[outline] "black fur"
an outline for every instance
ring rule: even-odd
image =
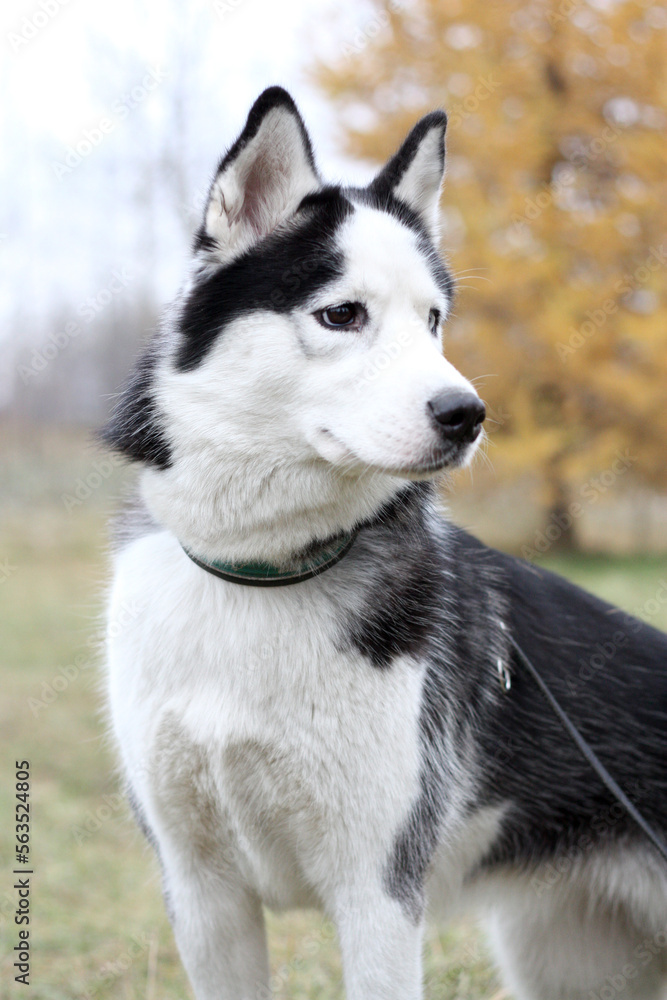
[[[656,831],[664,837],[667,826],[667,636],[622,613],[550,573],[486,547],[437,516],[433,484],[410,484],[360,528],[350,552],[316,584],[330,588],[339,626],[339,647],[361,653],[358,669],[389,680],[397,657],[409,657],[417,679],[422,679],[419,724],[421,771],[415,802],[405,804],[405,818],[384,864],[384,888],[416,923],[422,919],[425,883],[438,845],[465,833],[467,821],[492,806],[505,811],[500,829],[476,871],[524,870],[536,878],[538,863],[576,860],[610,844],[645,845],[647,864],[655,850],[609,792],[553,714],[539,688],[512,653],[512,636],[518,641],[581,733]],[[282,315],[306,304],[313,294],[343,273],[345,263],[335,241],[339,227],[361,204],[390,214],[411,230],[443,293],[451,298],[454,284],[421,217],[394,194],[429,129],[440,129],[440,168],[444,163],[445,116],[437,112],[422,120],[368,189],[325,187],[304,199],[292,218],[229,263],[215,265],[216,242],[201,229],[194,240],[205,264],[178,313],[176,352],[168,361],[183,373],[197,368],[229,323],[261,309]],[[172,453],[152,386],[161,340],[156,340],[139,362],[102,437],[130,458],[167,470]],[[254,136],[269,108],[280,105],[296,118],[310,165],[314,167],[309,139],[290,96],[273,87],[257,100],[243,132],[217,169],[225,169]],[[132,512],[121,533],[126,539],[158,528],[140,507]],[[138,822],[152,843],[155,838],[129,792]]]
[[[461,781],[456,769],[472,776],[463,807],[466,815],[488,806],[510,804],[500,834],[481,866],[487,869],[512,863],[528,869],[537,862],[581,855],[608,841],[638,842],[646,838],[609,792],[562,727],[532,677],[513,658],[509,635],[517,640],[579,730],[632,801],[659,833],[667,828],[667,636],[585,592],[556,575],[489,548],[455,527],[433,530],[426,515],[430,489],[420,485],[409,488],[360,533],[356,551],[373,569],[365,603],[348,621],[347,636],[376,668],[390,669],[393,656],[408,654],[427,660],[421,718],[421,737],[424,748],[420,795],[388,861],[384,882],[416,921],[422,913],[424,881],[450,805],[450,788]],[[497,662],[510,669],[511,689],[504,692]]]
[[[444,264],[427,231],[423,221],[413,209],[395,195],[395,191],[428,132],[434,129],[440,130],[438,148],[440,163],[440,170],[444,172],[445,154],[445,135],[447,120],[445,111],[434,111],[423,118],[416,124],[398,150],[367,188],[350,190],[354,199],[378,210],[388,212],[404,225],[417,233],[421,250],[427,258],[437,284],[448,298],[453,298],[454,280]]]
[[[421,776],[421,792],[404,829],[397,839],[387,875],[393,894],[402,901],[415,920],[420,919],[423,907],[423,884],[438,840],[441,825],[456,804],[452,802],[451,787],[462,782],[455,763],[465,774],[474,758],[478,729],[485,716],[502,708],[504,697],[497,665],[508,660],[508,635],[500,626],[506,615],[506,603],[498,574],[490,561],[480,560],[473,574],[461,559],[461,543],[466,535],[450,525],[445,542],[432,537],[433,559],[439,560],[445,585],[440,594],[428,651],[420,722],[424,764]],[[452,748],[457,762],[452,762]]]
[[[445,112],[441,110],[436,110],[423,117],[413,128],[397,151],[370,185],[370,190],[380,199],[392,193],[399,184],[405,173],[412,162],[423,140],[431,129],[438,129],[440,134],[438,148],[440,160],[440,169],[444,172],[445,152],[445,135],[447,123],[447,117]]]
[[[598,599],[556,575],[495,552],[493,558],[502,573],[510,609],[509,628],[563,708],[636,807],[659,832],[667,827],[667,635]],[[556,855],[590,850],[595,842],[643,837],[631,818],[622,810],[564,731],[526,670],[515,664],[512,690],[501,711],[488,719],[480,740],[485,759],[480,797],[491,803],[508,800],[514,803],[503,826],[503,834],[487,860],[487,865],[514,861],[529,863]],[[507,747],[507,760],[498,761],[497,746]]]
[[[137,825],[149,844],[156,853],[159,859],[159,852],[158,845],[152,830],[149,825],[144,812],[140,804],[133,787],[128,783],[125,789],[126,797]]]
[[[257,310],[266,309],[279,314],[288,313],[309,300],[315,292],[343,273],[343,259],[335,244],[336,231],[354,209],[351,203],[338,188],[325,188],[319,192],[304,199],[291,223],[271,233],[240,256],[197,285],[184,303],[179,324],[182,339],[177,359],[177,367],[183,371],[191,370],[202,362],[222,329],[232,321]]]
[[[290,225],[278,229],[196,287],[183,307],[180,326],[184,341],[179,352],[177,364],[182,371],[192,370],[202,361],[222,328],[234,319],[258,309],[270,309],[282,314],[300,306],[318,289],[341,274],[343,263],[333,244],[336,230],[352,210],[353,201],[387,212],[416,233],[437,284],[448,298],[453,297],[453,279],[436,251],[421,219],[408,205],[396,198],[393,192],[429,130],[440,128],[440,168],[444,169],[444,138],[446,119],[444,112],[436,111],[425,117],[416,125],[399,150],[370,185],[363,189],[326,187],[304,199]],[[257,133],[267,112],[281,105],[296,118],[308,162],[316,178],[317,173],[308,133],[291,97],[278,86],[265,91],[253,105],[243,132],[219,164],[216,176],[228,168]],[[202,226],[195,237],[194,250],[215,250],[215,242]]]
[[[200,252],[209,253],[214,253],[218,248],[218,244],[214,237],[210,236],[206,231],[203,223],[193,236],[192,247],[192,251],[194,255]]]
[[[216,172],[216,177],[231,165],[241,152],[256,135],[267,113],[277,107],[281,107],[294,117],[297,123],[308,163],[316,177],[317,172],[311,143],[306,127],[290,94],[279,86],[272,86],[263,91],[251,108],[245,126],[239,137],[219,162]],[[216,241],[206,233],[204,223],[194,237],[193,250],[215,250]]]
[[[113,551],[117,552],[141,537],[164,530],[160,524],[151,515],[135,483],[125,494],[122,498],[122,503],[117,513],[110,522],[110,541]]]
[[[158,342],[153,341],[132,370],[115,406],[111,418],[99,434],[100,440],[112,449],[122,453],[128,458],[162,469],[170,468],[172,462],[170,445],[163,428],[162,418],[153,393],[153,378]]]
[[[230,262],[198,281],[181,306],[178,322],[180,341],[176,354],[176,368],[183,372],[195,369],[206,357],[215,340],[230,322],[263,308],[283,315],[303,305],[320,289],[343,274],[344,262],[335,244],[336,231],[354,210],[355,202],[389,213],[417,234],[419,247],[445,297],[453,298],[454,280],[442,261],[421,219],[411,208],[392,194],[427,132],[434,127],[441,128],[441,167],[444,163],[444,133],[447,119],[443,112],[433,112],[417,124],[400,149],[367,189],[325,187],[303,199],[292,219]],[[128,457],[163,470],[172,466],[171,450],[153,391],[153,376],[158,347],[156,342],[142,355],[120,396],[111,418],[99,436],[104,443]],[[230,165],[257,133],[266,114],[275,107],[282,107],[296,119],[308,163],[317,178],[312,148],[306,128],[290,95],[280,87],[269,87],[253,105],[242,133],[218,165],[216,176]],[[215,253],[216,244],[202,226],[194,237],[193,252]]]
[[[376,210],[388,213],[417,235],[419,249],[426,259],[434,279],[443,294],[449,299],[453,298],[455,287],[454,280],[432,240],[422,220],[416,212],[405,203],[394,196],[391,190],[387,190],[382,186],[376,189],[373,182],[368,188],[351,188],[346,191],[352,200]]]
[[[499,586],[499,574],[491,563],[478,565],[473,575],[458,559],[463,533],[439,519],[439,532],[429,522],[436,494],[431,482],[410,485],[360,532],[354,557],[373,567],[372,582],[367,588],[365,601],[348,623],[348,638],[375,667],[389,668],[395,655],[410,655],[427,662],[421,718],[424,766],[421,777],[421,794],[395,844],[384,878],[389,893],[400,900],[414,919],[419,920],[423,906],[423,884],[448,808],[451,749],[446,746],[451,742],[461,750],[473,742],[477,719],[502,698],[496,663],[507,659],[507,636],[500,624],[505,616],[505,602]]]
[[[217,174],[221,173],[225,169],[235,160],[243,148],[252,140],[259,130],[261,124],[267,113],[277,107],[281,107],[294,117],[297,123],[304,149],[310,166],[315,174],[317,172],[311,142],[306,128],[295,103],[290,94],[283,88],[279,86],[270,86],[263,91],[252,106],[242,133],[218,165]]]
[[[378,562],[371,587],[363,604],[349,622],[349,640],[376,667],[387,668],[397,655],[421,656],[431,641],[433,620],[438,617],[441,608],[445,566],[424,521],[423,500],[432,494],[431,483],[419,483],[409,487],[382,508],[376,517],[361,529],[355,546],[354,559],[373,565],[376,560],[376,551],[381,545],[383,554],[382,562]]]

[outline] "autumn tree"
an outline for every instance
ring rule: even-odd
[[[417,0],[408,4],[377,4],[364,29],[346,43],[337,62],[317,67],[317,80],[338,106],[349,152],[379,162],[388,156],[420,115],[440,105],[448,111],[448,170],[443,205],[443,245],[459,278],[460,291],[447,336],[446,353],[469,377],[484,376],[482,392],[498,422],[491,424],[491,457],[500,477],[536,469],[546,505],[555,513],[568,506],[588,476],[613,467],[621,454],[637,476],[657,488],[667,485],[667,298],[667,188],[664,99],[667,92],[667,8],[650,0]]]

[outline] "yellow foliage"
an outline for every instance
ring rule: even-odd
[[[492,412],[500,415],[491,427],[494,464],[501,476],[536,470],[554,504],[587,475],[608,468],[619,451],[631,456],[633,473],[660,487],[667,485],[667,302],[667,177],[665,148],[667,77],[667,6],[647,0],[420,0],[407,4],[382,3],[335,63],[316,67],[316,79],[340,108],[349,152],[379,163],[392,153],[419,116],[440,105],[448,111],[447,180],[443,202],[443,243],[458,279],[459,295],[445,342],[448,357],[479,384]]]

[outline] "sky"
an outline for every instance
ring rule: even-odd
[[[362,47],[375,30],[375,15],[366,0],[281,0],[116,0],[112,3],[77,0],[5,0],[0,9],[0,263],[5,279],[0,290],[0,338],[5,346],[0,377],[0,403],[7,394],[16,352],[45,337],[53,324],[82,310],[85,300],[101,295],[116,274],[131,273],[124,295],[146,286],[158,302],[169,301],[181,276],[189,238],[216,161],[242,127],[251,103],[266,85],[281,83],[293,93],[311,132],[321,169],[329,180],[367,181],[372,168],[345,159],[334,113],[310,81],[308,71],[317,56],[340,61],[349,46]],[[174,176],[173,159],[180,161],[182,175]]]
[[[205,62],[204,73],[210,85],[227,99],[231,129],[241,127],[246,107],[263,87],[277,81],[301,90],[303,107],[322,110],[322,101],[309,92],[304,72],[313,52],[325,53],[333,59],[373,15],[366,4],[323,0],[315,7],[311,0],[189,0],[179,5],[161,0],[116,0],[112,3],[87,3],[83,0],[5,0],[0,13],[0,40],[4,48],[2,80],[8,91],[12,118],[22,121],[30,134],[46,133],[64,145],[76,141],[84,126],[105,110],[93,87],[97,45],[104,45],[120,54],[134,52],[149,66],[161,65],[169,72],[169,58],[182,40],[199,40]],[[318,130],[317,116],[311,126]]]

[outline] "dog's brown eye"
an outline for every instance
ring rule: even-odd
[[[363,312],[363,307],[356,303],[347,302],[335,306],[329,307],[316,313],[316,317],[323,326],[335,328],[342,328],[358,326],[361,321]]]
[[[434,308],[430,310],[429,317],[429,325],[430,329],[433,334],[437,333],[440,322],[440,313],[438,309]]]

